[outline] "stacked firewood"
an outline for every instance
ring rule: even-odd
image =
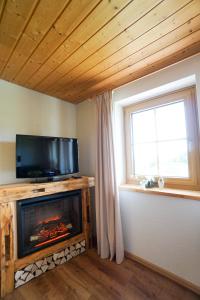
[[[49,270],[53,269],[57,266],[62,264],[68,261],[74,257],[84,252],[85,252],[85,240],[84,240],[80,242],[72,245],[71,246],[66,248],[59,252],[51,255],[33,263],[16,272],[15,275],[15,288],[16,288],[28,282],[34,278],[39,276]]]

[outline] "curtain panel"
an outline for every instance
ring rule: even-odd
[[[110,258],[111,260],[116,259],[116,263],[122,263],[124,256],[124,250],[121,221],[118,190],[116,178],[115,162],[114,145],[112,115],[113,114],[112,107],[112,92],[109,91],[95,97],[97,117],[97,134],[96,167],[96,180],[95,178],[96,186],[95,198],[96,204],[96,213],[97,239],[98,253],[101,258]]]

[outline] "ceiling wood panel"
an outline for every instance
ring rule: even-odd
[[[193,2],[188,5],[184,6],[184,1],[180,1],[176,8],[179,8],[176,14],[176,19],[171,13],[171,9],[169,9],[169,5],[165,6],[168,1],[162,3],[153,10],[148,13],[145,17],[141,19],[125,31],[131,36],[135,37],[128,44],[122,47],[121,42],[123,33],[121,34],[115,39],[95,53],[86,60],[80,65],[62,78],[60,78],[55,90],[53,85],[48,92],[57,92],[57,95],[63,95],[63,92],[67,90],[76,91],[81,89],[90,79],[94,80],[96,75],[103,72],[117,63],[136,53],[141,50],[149,44],[157,40],[158,41],[163,36],[189,21],[195,14],[196,7]],[[65,83],[68,75],[68,85]],[[129,64],[133,62],[129,59]],[[133,61],[135,61],[133,55],[132,57]],[[164,10],[164,14],[160,13]],[[150,28],[149,23],[152,27]],[[65,94],[67,97],[67,92]]]
[[[6,2],[6,0],[2,0],[1,2],[0,0],[0,22],[3,14],[3,12]]]
[[[63,0],[6,0],[0,0],[0,78],[16,83],[21,85],[73,103],[78,103],[93,95],[101,93],[106,90],[115,88],[123,84],[141,77],[200,52],[200,0]]]
[[[71,70],[59,80],[58,85],[51,87],[50,92],[55,92],[57,91],[61,93],[63,89],[65,91],[73,86],[78,86],[82,81],[85,76],[84,82],[86,82],[94,72],[98,73],[108,68],[118,61],[141,49],[151,42],[157,39],[161,36],[177,27],[190,17],[191,9],[188,13],[187,5],[182,8],[177,13],[175,20],[171,10],[172,9],[165,9],[163,14],[159,13],[163,10],[163,2],[151,11],[144,17],[121,33],[119,35],[86,59]],[[68,84],[66,87],[66,81],[68,78]],[[159,29],[156,27],[159,23]],[[192,16],[195,14],[192,11]],[[75,85],[72,84],[75,80]],[[183,14],[186,16],[179,16]]]
[[[51,56],[64,42],[68,37],[75,29],[87,16],[94,8],[99,2],[99,0],[76,0],[77,5],[75,6],[73,1],[70,2],[67,8],[63,12],[59,19],[57,20],[43,40],[38,46],[35,50],[33,54],[27,59],[26,63],[17,75],[15,81],[20,84],[26,82],[28,78],[31,78],[33,74],[37,72],[43,63],[44,64]],[[32,85],[34,77],[31,81]]]
[[[34,11],[38,3],[38,0],[29,1],[17,0],[15,1],[4,1],[1,6],[3,10],[3,13],[0,22],[0,73],[4,68],[12,52],[15,48],[16,44],[23,32],[23,31],[28,23],[29,19]]]
[[[122,9],[127,5],[130,0],[122,0],[114,1],[102,0],[81,24],[68,37],[63,43],[52,55],[41,67],[35,75],[31,77],[31,81],[30,85],[32,88],[42,80],[48,76],[48,85],[51,84],[50,79],[49,70],[54,71],[55,68],[59,74],[59,67],[63,62],[65,60],[92,36],[103,26],[110,20]],[[76,0],[74,0],[74,5],[76,5]],[[106,10],[106,14],[102,13]],[[16,82],[18,82],[17,79],[16,77]]]
[[[43,89],[49,87],[49,83],[51,85],[62,77],[63,73],[65,74],[67,69],[73,68],[73,66],[82,61],[83,57],[85,58],[93,53],[103,46],[118,34],[124,30],[128,27],[134,22],[158,4],[161,0],[148,0],[150,1],[142,0],[134,0],[128,5],[114,18],[93,36],[83,44],[81,48],[80,48],[74,53],[56,69],[56,74],[54,73],[50,74],[42,83],[36,86]],[[133,18],[127,18],[131,14]]]
[[[163,49],[163,51],[166,47],[171,45],[188,36],[192,37],[190,33],[200,30],[200,16],[199,16],[186,23],[182,26],[172,31],[153,43],[152,43],[145,47],[141,50],[120,61],[107,69],[104,63],[104,67],[106,70],[100,73],[95,76],[94,72],[90,79],[85,83],[73,86],[71,94],[65,94],[66,97],[73,97],[73,98],[88,89],[90,89],[90,87],[94,82],[94,81],[99,83],[100,81],[106,79],[104,78],[109,78],[113,75],[118,73],[123,70],[129,67],[134,60],[134,64],[141,60],[142,60]]]
[[[169,66],[163,62],[170,61],[166,59],[171,56],[172,63],[178,62],[184,58],[189,57],[184,53],[189,54],[191,50],[192,55],[199,52],[200,40],[200,31],[198,31],[184,39],[160,51],[153,54],[145,59],[142,59],[138,62],[121,71],[106,79],[95,84],[89,89],[82,92],[81,96],[75,98],[71,97],[72,101],[74,101],[78,103],[81,102],[82,98],[86,99],[92,97],[92,95],[99,94],[103,91],[115,88],[119,86],[118,84],[120,81],[120,85],[139,78],[148,74],[152,73],[152,70],[160,70],[155,67],[157,63],[164,67]],[[151,72],[146,72],[147,68],[151,69]],[[180,53],[181,59],[178,59],[178,53]],[[194,53],[194,49],[198,51]],[[142,73],[142,76],[138,75]]]
[[[69,0],[62,0],[56,1],[48,0],[40,1],[37,7],[29,20],[26,28],[22,34],[20,39],[2,74],[5,79],[10,79],[8,78],[14,79],[17,72],[19,72],[22,66],[30,56],[38,45],[59,16],[63,10],[68,4]]]

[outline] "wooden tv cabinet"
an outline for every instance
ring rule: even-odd
[[[74,179],[74,178],[62,181],[43,183],[25,183],[4,185],[0,185],[0,265],[1,269],[0,274],[0,294],[2,298],[14,289],[14,273],[18,270],[22,269],[23,267],[60,250],[82,240],[86,240],[86,247],[89,247],[91,235],[90,212],[91,208],[90,203],[90,190],[89,188],[94,186],[94,177],[81,177],[83,178]],[[22,258],[17,258],[16,243],[17,239],[16,232],[16,201],[26,199],[63,192],[69,191],[81,189],[82,199],[82,208],[83,232],[80,234],[67,240],[63,241],[44,249],[38,251],[32,254]]]

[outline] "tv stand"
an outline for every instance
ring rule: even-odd
[[[86,241],[86,250],[91,243],[91,215],[90,194],[90,190],[89,188],[94,186],[94,177],[87,177],[83,176],[82,178],[71,178],[68,180],[64,180],[56,182],[36,183],[24,183],[16,184],[0,185],[0,268],[0,298],[5,296],[14,289],[14,276],[15,272],[52,254],[71,246],[74,243],[78,243],[84,240]],[[45,196],[68,191],[72,191],[75,190],[81,190],[82,206],[82,233],[72,238],[58,243],[38,251],[23,258],[16,257],[17,237],[15,229],[16,226],[15,222],[16,218],[16,201],[24,199],[24,200],[41,196]]]

